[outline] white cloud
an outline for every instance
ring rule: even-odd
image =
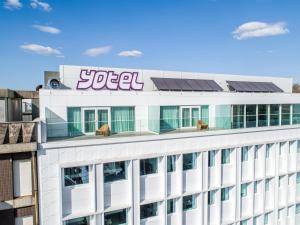
[[[87,49],[83,54],[88,56],[93,57],[110,52],[111,48],[111,46],[102,46],[104,47],[99,47]]]
[[[48,12],[52,10],[51,6],[48,4],[48,3],[37,0],[31,0],[31,3],[30,4],[32,8],[36,9],[38,8]]]
[[[122,52],[118,53],[118,56],[127,57],[137,57],[142,56],[143,53],[141,51],[137,50],[131,50],[129,51],[120,51]]]
[[[37,25],[33,25],[34,28],[40,31],[53,34],[57,34],[61,33],[61,30],[57,28],[49,26]]]
[[[22,49],[26,51],[42,55],[46,56],[53,55],[57,56],[58,57],[63,57],[62,52],[57,49],[51,47],[35,44],[26,44],[28,45],[24,45],[18,46]]]
[[[4,3],[4,7],[8,9],[18,9],[22,7],[22,3],[18,0],[6,0]]]
[[[242,40],[246,39],[263,37],[272,36],[283,35],[288,33],[289,31],[286,24],[282,22],[273,23],[269,23],[259,22],[253,21],[255,22],[251,22],[245,23],[241,25],[232,33],[234,38],[238,40]]]

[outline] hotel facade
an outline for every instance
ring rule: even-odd
[[[58,72],[47,72],[46,87],[40,90],[40,131],[38,157],[40,225],[226,225],[300,225],[300,95],[292,93],[292,78],[242,76],[200,73],[75,66],[61,65]],[[98,129],[106,128],[103,136]]]

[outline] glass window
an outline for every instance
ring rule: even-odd
[[[284,180],[284,176],[280,176],[279,178],[279,182],[278,183],[279,187],[282,187],[283,185]]]
[[[259,151],[260,147],[259,145],[255,145],[254,154],[255,159],[258,159],[259,155]]]
[[[117,133],[134,131],[135,129],[135,108],[133,107],[112,107],[111,110],[111,129],[112,133]]]
[[[297,172],[296,176],[296,180],[297,184],[300,184],[300,172]]]
[[[215,161],[216,151],[214,150],[210,151],[208,153],[208,166],[211,167],[215,166]]]
[[[179,107],[177,106],[161,106],[160,109],[160,129],[162,132],[165,131],[173,130],[179,128]]]
[[[233,113],[232,124],[232,128],[244,128],[244,105],[233,105]]]
[[[182,113],[181,115],[182,119],[181,117],[182,121],[182,127],[190,127],[190,121],[191,123],[190,116],[190,108],[182,108]]]
[[[293,124],[300,124],[300,104],[294,104],[293,107],[293,118],[292,116],[293,120]]]
[[[119,210],[110,212],[106,212],[104,215],[104,221],[105,225],[122,225],[127,224],[127,210],[125,209],[121,209],[123,210]]]
[[[246,127],[256,127],[256,105],[246,105]]]
[[[207,105],[202,105],[201,108],[201,120],[204,121],[204,122],[207,126],[209,123],[209,106]]]
[[[258,105],[258,125],[259,127],[268,126],[268,109],[267,105]]]
[[[226,164],[230,163],[230,159],[231,149],[222,149],[222,158],[221,156],[222,160],[221,158],[222,164]]]
[[[98,129],[102,127],[102,126],[106,124],[109,125],[108,122],[108,109],[101,109],[99,110],[98,111]]]
[[[150,158],[148,159],[144,159],[140,160],[140,175],[145,175],[157,173],[158,166],[158,162],[157,158]]]
[[[195,153],[190,153],[188,154],[183,154],[183,170],[187,170],[194,169],[196,168],[196,164],[197,154]]]
[[[290,105],[288,104],[284,104],[282,105],[281,106],[281,125],[289,125],[291,121],[290,122],[291,114]]]
[[[264,219],[264,223],[265,225],[269,223],[269,213],[267,214],[265,214]]]
[[[278,126],[279,124],[279,105],[272,104],[274,105],[270,105],[270,126]]]
[[[170,155],[172,156],[167,156],[167,172],[172,172],[176,171],[176,155]]]
[[[230,188],[228,187],[224,188],[222,188],[221,191],[221,201],[224,201],[229,200],[230,196]]]
[[[247,195],[248,184],[241,184],[241,197],[246,197]]]
[[[244,220],[240,222],[240,225],[247,225],[248,224],[248,220]]]
[[[76,185],[89,183],[89,167],[87,166],[81,166],[83,167],[78,167],[64,168],[64,180],[65,186],[71,186]]]
[[[85,133],[90,133],[95,132],[95,121],[96,123],[95,115],[95,111],[94,109],[92,110],[84,110],[84,118],[85,130],[84,128]]]
[[[272,144],[266,144],[266,158],[269,158],[270,156],[270,150],[272,146]]]
[[[192,108],[192,126],[195,127],[197,126],[197,123],[199,119],[199,108]]]
[[[183,200],[183,210],[188,210],[196,208],[196,196],[194,195],[190,195],[188,196],[184,196],[182,202]]]
[[[77,218],[69,220],[66,221],[65,225],[88,225],[90,224],[90,220],[89,217],[80,217],[82,218]]]
[[[300,214],[300,204],[297,204],[296,207],[296,214]]]
[[[176,211],[176,199],[170,199],[168,200],[167,201],[167,213],[170,214],[175,213]]]
[[[127,164],[125,161],[122,161],[118,162],[104,163],[103,169],[104,171],[104,183],[111,182],[119,180],[122,180],[127,178]]]
[[[265,180],[265,190],[266,192],[269,191],[270,185],[270,178],[269,178]]]
[[[215,197],[216,191],[209,191],[208,194],[208,205],[211,205],[215,203]]]
[[[149,203],[151,204],[141,205],[140,208],[140,217],[141,219],[145,219],[151,217],[157,216],[158,214],[158,203]]]
[[[258,190],[257,185],[258,187],[258,181],[255,181],[254,184],[254,193],[256,194]]]
[[[298,140],[297,143],[297,153],[300,153],[300,140]]]
[[[254,217],[253,220],[253,225],[257,225],[257,217]]]
[[[68,128],[68,135],[71,136],[75,136],[80,135],[82,134],[81,121],[81,108],[79,107],[69,107],[71,108],[67,108],[67,112]]]
[[[243,146],[241,150],[242,150],[241,159],[242,162],[247,161],[248,161],[248,148],[249,150],[248,146]]]

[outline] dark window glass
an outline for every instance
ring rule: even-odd
[[[294,104],[293,107],[293,124],[300,124],[300,104]]]
[[[229,149],[222,149],[222,156],[221,158],[222,164],[226,164],[230,163],[230,158],[231,150]]]
[[[127,174],[126,167],[126,162],[124,161],[120,161],[122,162],[117,162],[105,163],[103,167],[104,173],[104,182],[112,182],[114,181],[126,179]]]
[[[259,127],[268,126],[268,109],[267,105],[258,105],[258,125]]]
[[[196,153],[190,153],[188,154],[183,154],[183,170],[188,170],[197,168],[196,167]]]
[[[246,105],[246,127],[256,127],[256,105]]]
[[[140,217],[141,219],[145,219],[151,217],[157,216],[158,214],[158,203],[149,203],[151,204],[141,205],[140,208]]]
[[[209,151],[208,154],[208,166],[211,167],[215,166],[215,161],[216,151],[212,150],[214,151]]]
[[[270,105],[270,126],[278,126],[279,124],[279,105]]]
[[[149,158],[151,159],[146,159],[140,160],[140,175],[146,175],[150,174],[157,173],[157,167],[158,165],[157,158]]]
[[[168,156],[167,159],[167,172],[172,172],[176,171],[176,155],[170,155],[172,156]]]
[[[114,212],[108,212],[104,214],[104,219],[105,225],[120,225],[127,224],[127,210],[125,209],[121,209],[123,210],[112,211]]]
[[[89,170],[88,166],[84,166],[80,167],[76,167],[68,168],[64,168],[64,176],[65,186],[70,186],[75,185],[84,184],[89,182]]]
[[[176,209],[176,200],[174,199],[169,199],[167,202],[167,212],[168,214],[175,213]]]
[[[287,104],[283,104],[281,107],[281,125],[289,125],[290,123],[290,117],[291,119],[290,115],[291,117],[290,105]]]
[[[232,127],[235,128],[244,128],[244,105],[233,105],[233,118]]]
[[[68,225],[89,225],[90,223],[89,217],[80,217],[82,218],[70,219],[72,220],[67,220],[65,224]]]
[[[184,196],[182,202],[183,200],[182,204],[183,202],[183,210],[188,210],[196,208],[196,196],[194,195],[190,195],[188,196]]]

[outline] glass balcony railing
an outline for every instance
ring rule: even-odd
[[[300,124],[300,118],[286,118],[274,117],[265,119],[265,117],[254,117],[228,116],[221,116],[212,118],[191,119],[192,122],[188,123],[186,118],[174,118],[139,120],[130,120],[98,121],[64,122],[46,122],[47,137],[47,141],[71,138],[70,139],[78,138],[76,139],[85,138],[104,138],[126,136],[137,136],[141,135],[174,133],[185,132],[202,132],[214,130],[218,130],[235,129],[276,126],[284,126]]]

